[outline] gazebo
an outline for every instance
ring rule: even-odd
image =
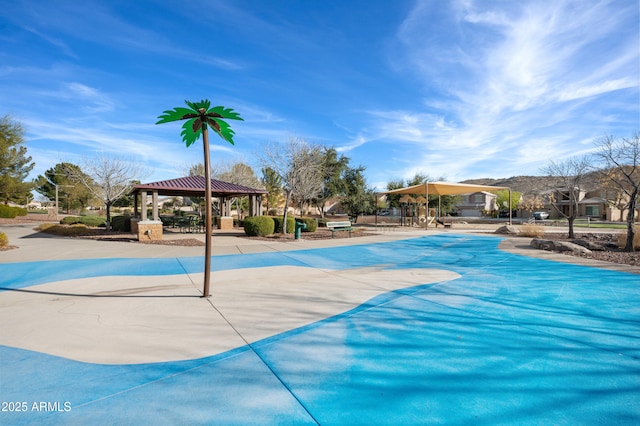
[[[189,176],[173,179],[135,185],[130,193],[134,196],[134,214],[137,224],[137,232],[140,239],[143,234],[150,239],[161,239],[162,226],[159,215],[158,206],[158,196],[173,196],[204,197],[206,182],[204,176]],[[211,179],[211,196],[220,200],[222,216],[231,216],[231,198],[249,196],[249,216],[261,216],[262,196],[269,192],[265,190],[252,188],[214,179]],[[152,220],[148,221],[147,202],[150,194],[152,198]],[[159,224],[160,233],[152,231],[158,228]],[[132,224],[132,231],[136,232]],[[156,238],[151,237],[156,233]]]

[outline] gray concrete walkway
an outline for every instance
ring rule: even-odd
[[[625,272],[640,273],[640,267],[627,265],[622,265],[539,250],[528,247],[532,238],[510,237],[493,234],[499,225],[458,225],[452,229],[429,229],[402,227],[366,228],[370,235],[361,237],[318,240],[307,240],[303,239],[284,242],[244,238],[244,231],[238,228],[231,231],[214,231],[212,251],[213,256],[222,255],[273,252],[345,246],[349,245],[391,241],[445,233],[490,235],[504,239],[500,246],[503,250],[527,256]],[[140,244],[132,234],[130,242],[116,241],[101,241],[79,238],[60,237],[36,231],[37,223],[28,222],[20,224],[0,224],[0,231],[8,236],[10,245],[18,248],[0,252],[0,263],[24,262],[49,260],[106,258],[150,258],[202,256],[204,252],[204,246],[177,246],[154,244]],[[204,234],[165,233],[165,240],[190,239],[198,239],[204,243]],[[556,227],[548,229],[551,232],[568,232],[565,228]],[[589,232],[611,232],[611,230],[590,229]]]

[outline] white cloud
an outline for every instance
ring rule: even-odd
[[[448,5],[419,2],[400,27],[397,37],[407,61],[396,69],[417,75],[431,91],[425,101],[425,111],[401,111],[371,112],[366,139],[398,141],[422,148],[421,164],[405,170],[405,178],[427,164],[430,175],[466,176],[477,168],[494,175],[501,169],[520,174],[534,171],[550,159],[575,154],[586,149],[575,142],[600,136],[595,130],[611,123],[611,109],[620,108],[617,102],[599,97],[616,91],[632,89],[637,92],[639,86],[637,65],[639,58],[637,34],[632,42],[621,44],[615,34],[628,23],[628,12],[615,3],[593,2],[587,5],[570,1],[496,3],[484,1],[464,1]],[[434,87],[440,91],[432,101]]]
[[[110,97],[96,89],[77,82],[67,83],[66,86],[69,92],[68,98],[69,96],[73,101],[81,104],[82,108],[91,113],[105,112],[114,110],[114,104]]]
[[[638,82],[627,78],[619,78],[619,79],[604,81],[598,84],[581,86],[579,85],[570,85],[559,93],[557,97],[559,101],[566,101],[595,96],[622,89],[634,88],[638,86]]]
[[[367,141],[363,136],[359,135],[355,138],[349,143],[336,148],[336,151],[340,153],[344,153],[348,152],[365,144]]]

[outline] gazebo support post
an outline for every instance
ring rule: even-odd
[[[147,220],[147,192],[142,190],[141,195],[141,220],[143,221]]]
[[[512,225],[512,193],[511,188],[508,188],[509,194],[509,225]]]
[[[152,194],[152,203],[153,203],[152,207],[152,211],[153,221],[158,221],[159,219],[158,204],[159,201],[158,196],[158,191],[153,191]]]
[[[429,204],[429,195],[428,182],[425,182],[425,190],[426,206],[425,225],[425,230],[428,230],[430,213]]]

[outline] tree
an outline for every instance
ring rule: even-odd
[[[293,200],[298,204],[301,215],[304,215],[307,207],[311,204],[312,200],[317,198],[322,191],[323,179],[323,163],[322,150],[316,146],[302,154],[301,160],[302,164],[306,164],[308,169],[299,174],[298,182],[292,193]]]
[[[44,175],[39,175],[35,180],[35,190],[52,201],[61,196],[65,198],[66,210],[68,214],[71,209],[83,209],[89,206],[93,198],[93,194],[85,185],[77,184],[77,180],[72,177],[77,176],[84,175],[82,180],[90,182],[91,178],[87,176],[77,165],[70,163],[62,162],[45,171]]]
[[[543,197],[538,194],[528,194],[523,196],[521,201],[518,203],[517,208],[521,210],[525,210],[531,212],[540,209],[544,208],[545,204]]]
[[[10,201],[20,203],[26,201],[33,186],[32,182],[25,182],[26,178],[35,165],[30,156],[27,156],[27,149],[24,145],[24,130],[21,124],[12,120],[7,114],[0,119],[0,200],[6,204]]]
[[[204,165],[203,163],[198,163],[190,166],[187,172],[187,176],[205,176]]]
[[[221,170],[214,174],[215,178],[223,181],[254,188],[262,185],[251,167],[241,162],[238,162],[233,164],[225,170]]]
[[[599,149],[595,156],[602,162],[604,167],[600,170],[601,180],[609,182],[619,194],[624,194],[619,199],[627,201],[623,208],[627,210],[627,234],[624,251],[634,251],[634,241],[635,231],[634,224],[640,196],[640,132],[636,132],[631,138],[616,138],[612,136],[603,137],[597,142]]]
[[[349,158],[342,155],[338,156],[336,148],[325,148],[323,155],[323,168],[322,187],[317,197],[312,200],[313,204],[319,209],[322,216],[324,219],[326,203],[333,198],[344,193],[346,189],[343,176],[349,166]]]
[[[322,151],[320,147],[298,138],[291,138],[284,144],[268,144],[261,160],[263,168],[270,168],[281,180],[285,197],[285,202],[283,218],[283,234],[287,233],[286,227],[289,204],[294,197],[300,200],[309,200],[316,196],[321,187],[322,177]]]
[[[128,192],[123,195],[123,196],[113,202],[112,206],[115,207],[124,208],[129,207],[133,207],[135,202],[135,196]],[[140,179],[135,179],[130,182],[130,186],[133,187],[141,183]]]
[[[222,106],[210,107],[210,101],[205,99],[199,102],[184,101],[190,108],[177,107],[172,110],[168,110],[159,116],[159,120],[156,124],[166,123],[175,121],[186,120],[182,127],[181,136],[187,147],[191,146],[202,135],[203,139],[205,188],[205,205],[206,209],[205,220],[205,259],[203,297],[209,298],[212,225],[212,205],[210,159],[208,133],[208,127],[212,128],[222,139],[234,145],[233,137],[235,133],[224,119],[243,120],[239,114],[228,108]]]
[[[257,188],[261,186],[259,179],[255,175],[253,169],[249,166],[241,162],[238,162],[231,165],[224,171],[220,170],[214,177],[219,180],[235,184],[253,188]],[[248,199],[245,197],[236,197],[235,200],[236,208],[239,218],[242,218],[242,212],[248,208]]]
[[[80,184],[89,190],[91,194],[105,205],[106,211],[106,227],[107,231],[111,231],[111,208],[115,202],[125,196],[133,188],[133,184],[139,176],[140,172],[140,167],[135,163],[120,158],[101,156],[90,159],[85,159],[81,170],[79,167],[71,167],[65,168],[65,172],[75,184]]]
[[[273,208],[281,201],[282,191],[282,180],[278,174],[270,167],[262,168],[262,182],[265,188],[269,192],[266,196],[266,208],[268,212]]]
[[[374,212],[377,206],[375,192],[367,186],[364,174],[365,168],[361,166],[356,168],[348,168],[344,174],[345,188],[345,193],[341,198],[341,205],[355,223],[359,215],[370,214]]]
[[[549,194],[549,201],[553,208],[562,216],[568,220],[569,228],[569,238],[575,238],[574,227],[574,222],[578,214],[579,208],[580,194],[583,189],[582,187],[586,180],[589,171],[592,167],[592,162],[588,156],[579,157],[572,157],[562,162],[557,162],[551,161],[547,167],[542,170],[550,176],[558,177],[562,183],[562,188],[554,188]],[[565,196],[559,194],[566,194],[566,199],[560,199]],[[563,209],[562,206],[567,206],[567,209]]]
[[[389,207],[396,208],[400,207],[400,202],[401,194],[387,194],[386,197],[387,203]],[[404,188],[405,184],[403,178],[398,180],[394,180],[387,183],[386,190],[391,191],[397,189]]]
[[[512,211],[517,209],[522,195],[519,191],[512,191],[510,195],[509,189],[503,189],[495,192],[497,196],[496,201],[499,210],[504,211]]]

